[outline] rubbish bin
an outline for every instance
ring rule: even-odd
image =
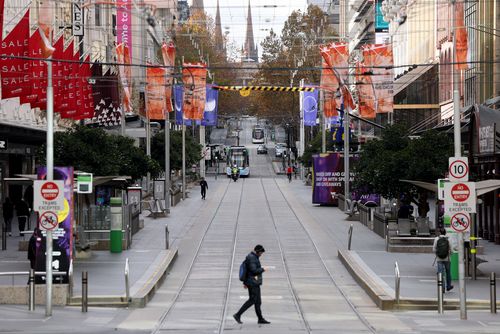
[[[123,236],[122,229],[122,199],[119,197],[112,197],[110,200],[111,221],[110,228],[110,252],[114,253],[118,253],[122,252],[122,240]]]

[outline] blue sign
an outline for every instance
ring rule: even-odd
[[[383,16],[381,9],[383,0],[376,0],[376,4],[375,23],[375,32],[388,32],[389,30],[389,22],[384,21]]]

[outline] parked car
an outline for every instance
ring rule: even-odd
[[[285,151],[286,150],[286,146],[282,146],[281,144],[276,144],[275,147],[275,156],[277,157],[281,157]]]
[[[257,149],[257,154],[267,154],[268,152],[268,148],[264,145],[259,145]]]

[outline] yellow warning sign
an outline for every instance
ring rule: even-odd
[[[246,97],[248,97],[250,94],[250,90],[240,90],[239,92],[241,96]]]

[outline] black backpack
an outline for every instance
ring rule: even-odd
[[[448,257],[450,248],[449,241],[446,237],[439,237],[438,241],[437,239],[436,250],[436,256],[441,259],[445,259]]]
[[[240,281],[244,282],[246,280],[247,276],[247,272],[246,257],[245,259],[241,264],[239,270],[239,277]]]

